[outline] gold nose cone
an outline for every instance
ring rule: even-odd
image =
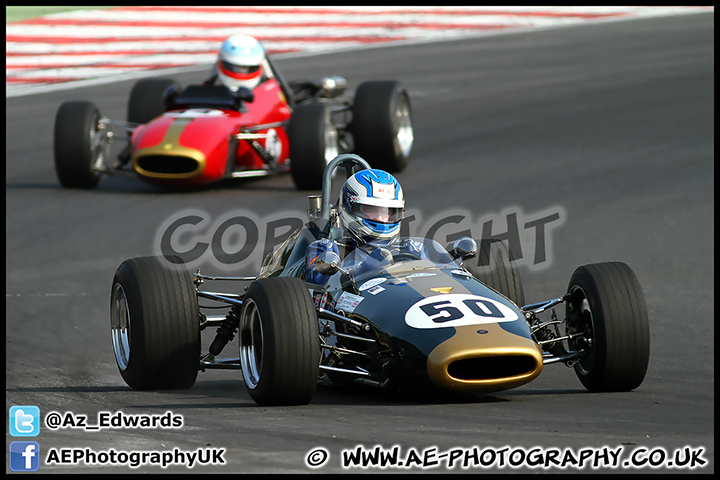
[[[427,364],[428,374],[433,383],[442,389],[470,393],[480,393],[506,390],[528,383],[539,375],[543,369],[542,353],[536,343],[530,339],[506,331],[497,324],[480,325],[456,327],[456,334],[432,350],[428,356]]]

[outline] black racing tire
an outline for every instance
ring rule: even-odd
[[[644,379],[649,362],[650,342],[648,313],[641,287],[635,274],[627,264],[620,262],[607,262],[582,266],[576,269],[569,282],[568,291],[571,296],[566,307],[569,333],[585,332],[585,337],[570,341],[571,349],[587,348],[591,354],[580,359],[574,366],[577,376],[586,389],[592,392],[627,391],[637,388]]]
[[[353,117],[351,127],[354,144],[354,153],[367,160],[372,167],[395,173],[403,171],[407,166],[414,138],[412,122],[412,111],[409,96],[401,84],[396,81],[368,81],[360,84],[356,90],[352,110]]]
[[[255,281],[250,285],[244,298],[240,319],[239,340],[243,379],[251,398],[259,405],[304,405],[310,402],[316,389],[319,377],[320,347],[318,322],[315,308],[303,280],[287,277],[272,277]]]
[[[489,287],[505,296],[519,307],[523,306],[525,301],[524,290],[521,278],[513,257],[505,242],[497,239],[483,239],[478,242],[478,251],[475,257],[471,257],[463,262],[463,266],[476,278]]]
[[[100,113],[94,103],[86,101],[69,101],[61,104],[56,114],[54,128],[54,161],[57,176],[62,186],[68,188],[82,188],[87,189],[96,187],[100,178],[100,173],[94,169],[94,164],[103,162],[105,139],[100,127]]]
[[[191,387],[196,379],[199,367],[201,342],[198,302],[190,274],[177,257],[168,260],[163,257],[140,257],[127,260],[119,266],[114,276],[111,294],[111,330],[116,362],[124,381],[135,390],[181,389]]]
[[[291,175],[297,188],[301,190],[318,190],[322,188],[323,175],[326,165],[337,156],[339,152],[337,130],[331,119],[328,104],[320,102],[297,105],[293,113],[288,130],[288,139],[290,148],[291,170]]]
[[[166,111],[166,98],[180,91],[180,86],[178,82],[172,79],[164,78],[151,78],[137,81],[132,87],[128,103],[127,116],[127,121],[142,124],[144,124],[159,116]]]

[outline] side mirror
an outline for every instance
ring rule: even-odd
[[[330,77],[321,77],[314,82],[319,88],[319,93],[322,98],[334,98],[342,95],[345,91],[347,86],[347,82],[345,78],[338,76],[332,76]]]
[[[342,273],[348,273],[340,267],[340,259],[339,255],[332,251],[328,251],[320,254],[314,264],[317,271],[321,274],[327,276],[331,276],[339,271]]]
[[[462,237],[454,241],[452,250],[449,252],[453,258],[458,259],[465,259],[475,257],[477,253],[478,249],[476,241],[470,237]]]

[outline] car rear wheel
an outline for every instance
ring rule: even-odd
[[[152,78],[150,79],[142,79],[135,83],[131,91],[128,103],[127,118],[128,122],[144,124],[164,113],[166,109],[166,101],[168,97],[180,90],[180,86],[178,82],[172,79],[162,78]]]
[[[239,347],[244,382],[251,397],[258,405],[300,405],[309,403],[316,389],[319,376],[320,344],[316,312],[305,284],[300,279],[284,277],[273,277],[255,281],[250,285],[244,298],[240,321]]]
[[[393,173],[402,171],[406,168],[414,140],[411,105],[408,94],[398,81],[370,81],[361,83],[356,90],[352,109],[353,117],[351,128],[354,142],[354,152],[369,162],[371,166]]]
[[[71,101],[62,103],[56,114],[54,129],[54,159],[57,176],[62,186],[69,188],[93,188],[97,186],[100,176],[99,170],[103,163],[107,136],[100,123],[100,114],[97,108],[92,102],[84,101]]]
[[[525,300],[523,287],[519,272],[509,249],[505,243],[497,239],[482,239],[478,244],[478,251],[475,257],[464,260],[463,265],[475,278],[503,295],[520,307],[524,305]]]
[[[569,282],[568,291],[571,296],[566,308],[569,333],[581,335],[570,341],[571,350],[587,349],[590,354],[581,358],[574,366],[578,378],[589,391],[628,391],[638,387],[644,379],[649,361],[649,325],[646,305],[642,291],[636,276],[629,266],[620,262],[608,262],[582,266],[576,269]]]
[[[181,265],[171,262],[162,257],[142,257],[127,260],[120,265],[115,274],[111,294],[111,328],[113,347],[118,367],[123,378],[130,387],[137,390],[190,388],[194,383],[198,373],[200,354],[200,333],[197,298],[188,271]],[[173,257],[175,263],[180,259]]]
[[[328,163],[336,157],[339,153],[337,130],[332,121],[328,105],[324,103],[318,102],[298,105],[293,113],[288,130],[288,140],[290,145],[291,175],[297,188],[303,190],[313,190],[321,189],[324,170]]]

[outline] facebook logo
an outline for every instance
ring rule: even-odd
[[[33,441],[16,441],[10,443],[9,450],[9,467],[11,471],[21,472],[38,471],[40,464],[40,448],[38,443]]]
[[[9,412],[9,432],[11,436],[18,437],[33,437],[38,435],[40,430],[40,409],[36,406],[11,406]]]

